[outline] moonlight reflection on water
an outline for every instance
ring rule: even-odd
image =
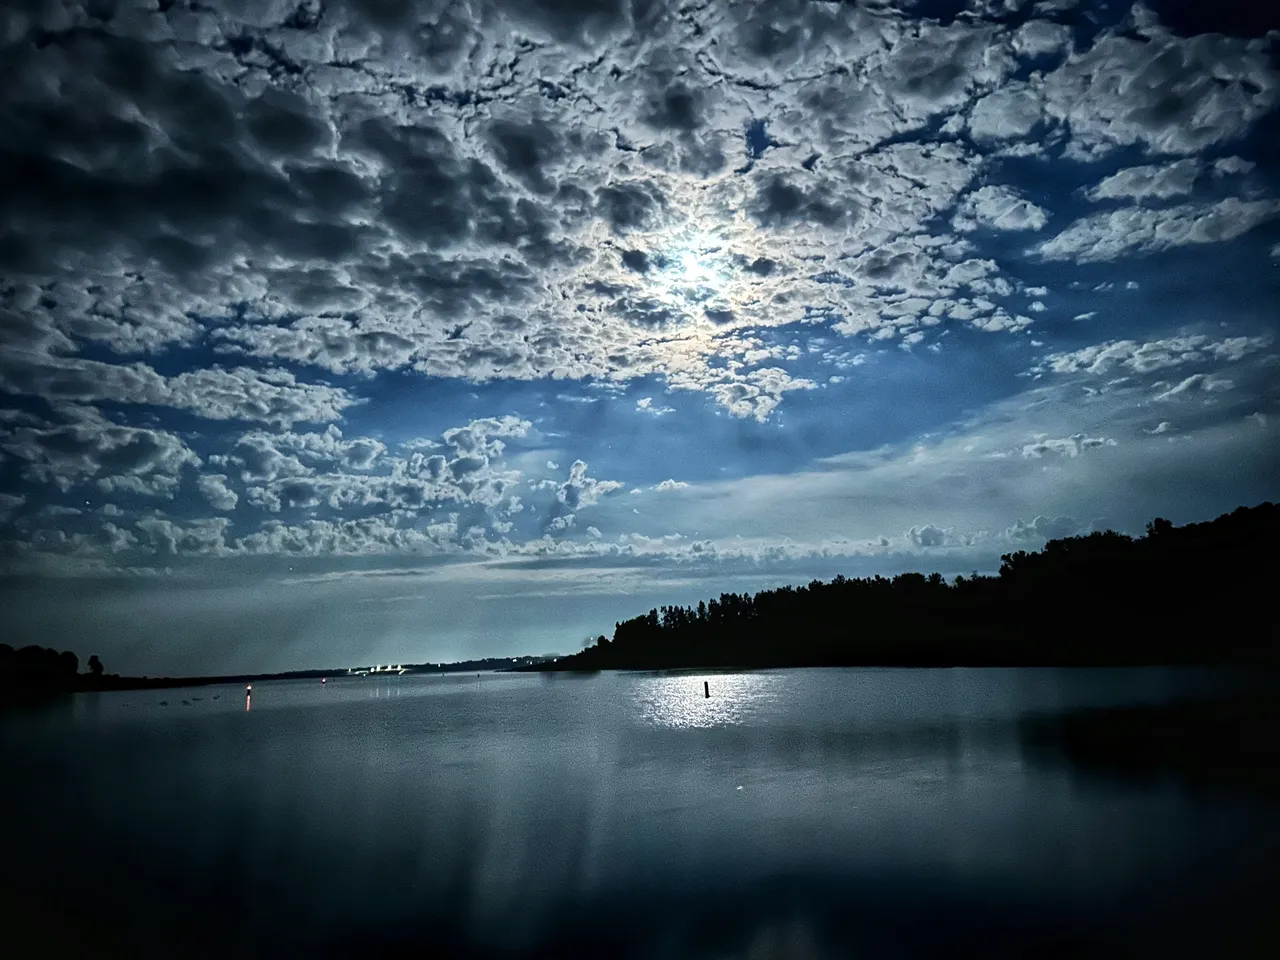
[[[632,700],[645,723],[653,726],[680,729],[707,728],[740,724],[771,705],[777,700],[782,684],[780,675],[765,673],[731,675],[717,674],[698,674],[646,677],[638,681],[632,693]],[[710,696],[704,696],[704,683],[709,684]]]

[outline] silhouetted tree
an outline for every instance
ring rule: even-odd
[[[35,696],[42,696],[75,689],[77,684],[79,662],[77,656],[71,651],[59,652],[54,649],[31,645],[16,650],[7,644],[0,644],[0,692],[5,698]]]
[[[1280,665],[1280,621],[1269,606],[1279,565],[1273,545],[1280,540],[1280,508],[1266,502],[1207,522],[1177,527],[1161,517],[1151,522],[1143,539],[1108,530],[1050,541],[1039,551],[1016,551],[1003,556],[997,576],[957,576],[951,585],[939,573],[818,581],[742,595],[727,593],[693,607],[665,606],[616,624],[612,642],[604,640],[556,664],[557,668],[657,668],[678,666],[1116,664],[1264,661]]]
[[[88,660],[88,667],[91,674],[95,677],[102,677],[104,668],[97,654],[90,656]]]

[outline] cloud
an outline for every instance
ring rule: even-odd
[[[1181,159],[1165,164],[1154,164],[1126,168],[1105,178],[1087,192],[1086,196],[1095,202],[1109,199],[1164,200],[1190,193],[1197,179],[1205,170],[1204,165],[1196,159]]]
[[[556,486],[556,498],[571,511],[594,505],[602,497],[625,486],[621,482],[609,480],[599,480],[587,476],[587,464],[581,460],[575,460],[570,468],[567,480]]]
[[[1218,377],[1208,374],[1198,373],[1188,377],[1157,395],[1156,400],[1165,400],[1193,393],[1216,393],[1231,390],[1234,386],[1234,380]]]
[[[245,499],[248,504],[270,512],[324,508],[334,511],[381,509],[420,511],[446,503],[475,505],[494,512],[495,520],[520,473],[501,465],[507,439],[527,437],[531,422],[510,416],[478,419],[443,432],[439,442],[425,438],[408,439],[393,450],[381,441],[368,437],[346,438],[336,425],[311,433],[253,431],[239,436],[226,453],[209,456],[209,463],[233,473],[246,484]],[[520,501],[515,497],[507,512],[514,512]],[[448,449],[451,455],[426,452],[435,449]]]
[[[146,551],[164,556],[224,555],[230,552],[225,542],[225,536],[230,522],[225,518],[213,518],[179,523],[162,517],[145,517],[135,521],[136,541]]]
[[[1084,263],[1111,261],[1130,254],[1150,254],[1182,246],[1224,242],[1239,236],[1280,213],[1280,201],[1227,199],[1212,204],[1188,203],[1160,209],[1133,207],[1091,215],[1076,221],[1060,233],[1037,248],[1038,255],[1048,260],[1072,260]]]
[[[920,527],[912,527],[907,534],[908,539],[916,546],[926,548],[943,546],[948,538],[948,532],[930,523]]]
[[[1007,88],[995,91],[979,99],[972,109],[968,123],[970,135],[980,142],[1005,141],[1025,138],[1044,119],[1044,107],[1041,94],[1026,85],[1012,85]]]
[[[1126,146],[1140,146],[1152,153],[1188,155],[1237,137],[1276,104],[1280,89],[1268,61],[1264,43],[1220,37],[1197,37],[1192,42],[1177,36],[1157,22],[1149,21],[1139,26],[1102,33],[1089,47],[1069,55],[1061,67],[1046,74],[1041,84],[1046,113],[1071,128],[1071,155],[1091,160]]]
[[[1211,171],[1215,177],[1241,176],[1249,173],[1257,167],[1255,163],[1236,156],[1230,156],[1217,159],[1211,165]]]
[[[472,421],[464,427],[453,428],[442,433],[442,440],[460,455],[479,456],[486,459],[500,456],[505,448],[502,438],[520,438],[528,436],[532,423],[511,415],[498,418],[485,418]]]
[[[1143,431],[1150,435],[1159,435],[1169,433],[1174,430],[1173,426],[1170,421],[1160,421],[1155,427],[1148,430]]]
[[[675,412],[674,408],[665,406],[653,406],[653,398],[648,397],[637,399],[636,410],[656,417],[660,417]]]
[[[1036,14],[1011,27],[977,16],[940,21],[862,5],[668,8],[601,4],[467,5],[428,15],[412,6],[341,5],[316,16],[267,4],[159,11],[126,2],[89,13],[74,5],[7,19],[3,117],[14,135],[0,158],[0,173],[29,187],[0,207],[0,274],[17,279],[8,307],[43,326],[48,348],[8,359],[0,375],[7,390],[60,401],[159,404],[211,418],[280,424],[337,422],[357,401],[354,390],[317,381],[317,375],[375,379],[384,370],[466,381],[663,377],[677,370],[675,389],[701,389],[737,416],[768,418],[784,398],[733,367],[703,324],[745,330],[839,315],[841,334],[896,328],[884,312],[899,294],[937,298],[955,294],[970,253],[936,219],[982,177],[957,225],[1041,230],[1051,209],[1010,196],[988,154],[1018,149],[1043,160],[1034,132],[1085,157],[1132,145],[1179,155],[1237,136],[1276,102],[1275,73],[1257,41],[1177,37],[1154,21],[1075,30]],[[137,361],[96,366],[103,351],[127,358],[200,347],[242,366],[210,367],[178,382]],[[677,275],[692,244],[708,254],[715,295]],[[679,348],[653,331],[694,331]]]
[[[1010,188],[997,186],[984,186],[968,195],[960,207],[953,222],[957,230],[965,232],[984,227],[1001,230],[1024,231],[1037,231],[1043,228],[1049,219],[1049,212],[1021,197]]]
[[[1130,309],[1106,312],[1113,339],[1087,348],[1055,327],[1040,282],[1095,298],[1126,284],[1110,274],[1057,277],[1065,269],[1239,237],[1280,210],[1250,133],[1277,103],[1277,75],[1266,40],[1219,35],[1179,36],[1146,13],[1104,24],[1040,3],[1016,15],[922,16],[900,4],[735,4],[692,7],[613,3],[448,4],[166,5],[25,4],[0,11],[0,175],[24,188],[0,197],[0,390],[13,410],[0,413],[8,514],[34,526],[27,551],[160,570],[187,557],[238,562],[287,556],[453,558],[675,563],[808,563],[890,549],[880,530],[901,530],[892,547],[991,545],[1044,533],[1068,514],[1091,517],[1044,476],[1110,471],[1107,497],[1128,498],[1139,449],[1196,445],[1124,442],[1152,426],[1152,397],[1216,399],[1178,407],[1178,435],[1203,439],[1217,415],[1240,427],[1258,404],[1254,370],[1209,372],[1260,354],[1270,341],[1255,336],[1132,334]],[[612,419],[632,386],[645,391],[634,410],[708,438],[706,454],[686,466],[700,496],[663,497],[663,512],[716,535],[675,543],[609,495],[622,484],[587,476],[586,460],[607,476],[628,475]],[[1059,412],[1018,409],[979,424],[946,425],[930,399],[892,412],[861,394],[909,362],[925,397],[949,397],[959,370],[977,397],[1000,388],[968,366],[971,330],[1000,349],[1024,350],[1033,316],[1042,358],[1031,372]],[[721,455],[792,455],[786,475],[721,487],[707,480]],[[566,479],[539,486],[506,461],[540,476],[552,436],[555,455],[586,442]],[[128,509],[37,513],[79,485]],[[560,405],[583,401],[600,436],[564,436]],[[859,413],[836,431],[815,408],[837,393]],[[472,409],[535,409],[545,383],[556,385],[536,413],[470,420]],[[1044,463],[1112,443],[1117,449],[1047,472]],[[884,434],[932,458],[862,448]],[[851,449],[841,467],[803,460],[840,443]],[[1171,299],[1161,324],[1199,323]],[[458,425],[406,442],[413,422]],[[575,511],[589,507],[599,525],[576,537]],[[709,402],[662,406],[674,389]],[[848,523],[846,540],[809,528]],[[848,517],[863,496],[875,521]],[[679,488],[649,476],[632,490]],[[468,413],[444,420],[451,393]],[[1091,405],[1069,405],[1088,386]]]
[[[1054,539],[1060,539],[1076,535],[1082,530],[1083,525],[1072,517],[1060,516],[1051,518],[1037,515],[1030,523],[1018,520],[1005,531],[1005,536],[1011,540],[1037,543]]]
[[[236,507],[238,500],[238,494],[228,486],[228,477],[223,474],[203,474],[197,480],[198,489],[215,510],[231,510]]]
[[[767,419],[780,402],[784,393],[794,390],[813,390],[818,384],[806,378],[796,378],[782,368],[771,367],[730,375],[709,371],[705,374],[695,374],[673,377],[673,386],[684,387],[700,378],[704,386],[733,417],[752,418],[762,422]]]
[[[212,367],[184,372],[167,378],[143,363],[117,364],[75,357],[62,357],[43,352],[11,352],[0,353],[0,391],[39,397],[55,404],[109,402],[178,408],[211,420],[242,420],[287,425],[297,422],[325,422],[339,419],[343,411],[357,401],[344,390],[324,384],[300,382],[292,372]]]
[[[18,461],[23,475],[35,483],[52,484],[65,491],[96,478],[104,490],[119,489],[143,495],[170,496],[176,487],[179,475],[186,466],[200,466],[200,459],[178,436],[163,430],[127,427],[94,420],[51,427],[21,427],[10,431],[0,443],[0,449]]]
[[[1022,457],[1038,459],[1060,456],[1071,458],[1077,457],[1087,450],[1109,446],[1116,446],[1115,439],[1100,437],[1088,437],[1082,432],[1063,439],[1039,439],[1022,447]]]
[[[1273,340],[1267,335],[1243,336],[1214,341],[1204,335],[1198,334],[1140,342],[1133,340],[1111,341],[1067,352],[1050,354],[1034,369],[1057,374],[1086,373],[1103,376],[1118,368],[1141,374],[1146,374],[1190,363],[1207,362],[1214,359],[1233,362],[1267,348]]]
[[[1022,25],[1014,34],[1012,41],[1015,52],[1024,57],[1038,57],[1062,53],[1071,41],[1071,29],[1066,25],[1038,19],[1033,19]]]
[[[686,488],[690,485],[686,482],[667,479],[651,487],[650,489],[659,492],[666,492]]]
[[[237,470],[242,481],[270,481],[282,476],[301,476],[312,472],[312,468],[306,465],[294,453],[284,452],[292,446],[291,435],[272,435],[260,432],[242,434],[229,453],[212,455],[209,459],[211,465]]]

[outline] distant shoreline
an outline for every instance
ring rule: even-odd
[[[508,657],[437,664],[404,664],[401,672],[348,673],[356,668],[313,669],[271,673],[176,677],[162,677],[78,674],[72,682],[31,688],[13,687],[0,689],[0,707],[31,705],[78,693],[160,689],[175,689],[225,684],[247,684],[286,680],[347,679],[370,676],[379,677],[479,672],[520,669],[541,659],[533,657]]]
[[[74,685],[30,690],[0,690],[0,707],[38,703],[75,693],[176,689],[228,684],[317,679],[351,680],[369,676],[384,677],[485,672],[589,675],[604,672],[658,672],[691,671],[738,672],[764,670],[843,669],[1063,669],[1240,668],[1265,669],[1274,665],[1212,662],[1063,662],[973,662],[965,661],[822,663],[644,663],[602,666],[584,665],[569,656],[554,659],[516,658],[531,661],[511,665],[511,658],[433,665],[405,665],[403,673],[348,674],[346,667],[330,670],[317,669],[276,673],[181,677],[146,677],[107,675],[97,678],[82,674]]]
[[[1169,668],[1210,669],[1243,669],[1280,674],[1280,664],[1272,660],[1247,661],[1214,659],[1192,660],[1110,660],[1045,661],[1006,659],[985,660],[954,658],[931,660],[870,660],[855,662],[762,661],[758,662],[642,662],[597,664],[570,657],[559,658],[558,665],[549,662],[511,668],[504,672],[587,674],[606,672],[655,672],[688,671],[740,672],[766,670],[844,669],[1079,669],[1146,669]]]

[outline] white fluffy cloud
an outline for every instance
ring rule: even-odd
[[[1196,393],[1218,393],[1233,389],[1234,381],[1228,378],[1218,377],[1211,374],[1198,373],[1187,377],[1157,395],[1157,400],[1165,400]]]
[[[1060,233],[1037,248],[1040,256],[1050,260],[1072,260],[1085,263],[1114,260],[1124,255],[1153,253],[1180,246],[1216,243],[1233,239],[1280,214],[1280,201],[1227,199],[1214,203],[1188,203],[1161,209],[1133,207],[1088,216],[1073,223]]]
[[[1049,218],[1047,211],[1022,197],[1010,188],[999,186],[984,186],[967,196],[961,205],[953,222],[957,230],[967,232],[983,227],[1001,230],[1022,231],[1038,231],[1045,226]]]
[[[969,133],[980,142],[994,142],[1026,138],[1044,117],[1044,109],[1041,96],[1031,88],[1024,86],[1012,86],[989,94],[976,101],[969,118]]]
[[[118,364],[73,357],[17,352],[0,354],[0,391],[36,396],[55,404],[108,402],[176,408],[210,420],[243,420],[285,425],[301,422],[322,423],[340,419],[342,411],[357,401],[346,391],[326,384],[300,381],[293,373],[282,370],[203,368],[165,377],[144,363]]]
[[[598,480],[587,475],[587,464],[581,460],[575,460],[570,467],[567,480],[556,486],[557,499],[571,511],[594,505],[601,497],[620,489],[624,486],[621,482],[610,480]]]
[[[226,475],[220,474],[203,474],[197,480],[198,489],[215,510],[231,510],[236,507],[238,500],[238,494],[228,486],[228,479]]]
[[[660,405],[655,406],[652,397],[644,397],[637,400],[636,409],[641,412],[657,417],[663,416],[674,412],[673,408]]]
[[[1074,458],[1088,450],[1109,446],[1117,446],[1114,439],[1102,437],[1089,437],[1082,433],[1063,439],[1041,438],[1023,446],[1022,453],[1023,457],[1039,459],[1049,457],[1062,456]]]
[[[1038,542],[1069,537],[1078,534],[1082,528],[1082,524],[1073,518],[1064,516],[1053,517],[1037,516],[1028,523],[1020,519],[1005,531],[1006,538],[1015,541]]]
[[[1082,159],[1097,158],[1124,146],[1139,145],[1154,153],[1188,155],[1239,135],[1277,103],[1280,85],[1269,62],[1266,40],[1236,40],[1220,35],[1206,35],[1185,40],[1148,18],[1143,22],[1101,36],[1088,48],[1072,52],[1061,67],[1046,74],[1041,83],[1047,113],[1070,127],[1072,154]]]
[[[1152,164],[1125,168],[1105,178],[1086,193],[1089,199],[1096,201],[1112,199],[1165,200],[1190,193],[1197,179],[1204,171],[1204,166],[1199,160],[1187,158],[1164,164]]]
[[[200,459],[179,437],[167,431],[120,426],[94,419],[57,426],[16,428],[0,441],[0,449],[17,461],[24,476],[37,483],[55,485],[63,491],[95,479],[104,490],[120,489],[145,495],[171,496],[183,468],[200,465]]]
[[[1112,341],[1067,352],[1050,354],[1037,369],[1058,374],[1085,373],[1102,376],[1118,368],[1139,374],[1146,374],[1186,364],[1214,360],[1233,362],[1265,349],[1272,343],[1271,338],[1265,335],[1234,337],[1216,341],[1202,334],[1198,334],[1141,342],[1130,340]]]

